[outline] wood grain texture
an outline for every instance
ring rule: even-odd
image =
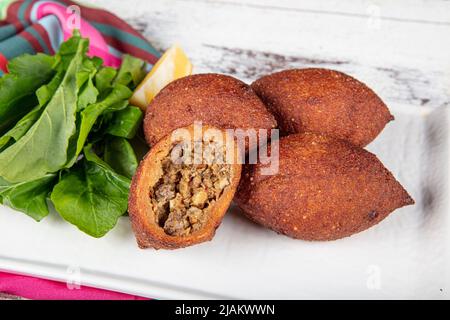
[[[161,51],[178,42],[187,52],[194,64],[194,73],[219,72],[235,76],[246,82],[251,82],[262,75],[287,68],[320,67],[330,68],[349,73],[370,86],[389,104],[395,103],[419,107],[450,106],[450,41],[447,41],[450,33],[450,2],[443,0],[360,1],[354,0],[346,2],[331,0],[314,1],[266,0],[221,0],[217,1],[201,0],[154,0],[150,2],[142,0],[91,0],[86,2],[105,7],[123,18],[140,31]]]
[[[392,20],[408,22],[413,22],[437,24],[450,24],[450,17],[449,13],[450,7],[450,2],[447,0],[400,0],[393,1],[373,0],[328,0],[310,1],[276,0],[203,0],[210,2],[220,2],[224,4],[242,6],[257,7],[268,7],[273,10],[288,11],[297,11],[336,15],[366,17],[377,16],[384,20]]]

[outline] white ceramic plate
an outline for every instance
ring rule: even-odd
[[[416,199],[417,204],[397,211],[376,227],[353,237],[330,243],[310,243],[292,240],[254,225],[241,216],[236,208],[231,208],[213,242],[177,251],[141,250],[137,247],[127,218],[122,218],[116,229],[103,239],[90,238],[66,223],[55,212],[39,224],[24,215],[0,206],[0,269],[75,283],[80,280],[82,284],[156,298],[210,298],[291,299],[358,298],[367,299],[420,298],[449,298],[450,282],[449,274],[450,224],[448,213],[448,108],[434,110],[397,105],[391,107],[396,118],[370,147]]]

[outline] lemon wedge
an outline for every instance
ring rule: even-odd
[[[153,67],[150,72],[136,89],[131,98],[130,103],[139,107],[144,111],[156,95],[168,84],[173,81],[182,77],[190,75],[192,72],[193,67],[187,56],[180,46],[174,45],[163,54],[163,55]]]

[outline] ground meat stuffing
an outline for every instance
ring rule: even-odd
[[[171,161],[170,154],[162,162],[163,175],[156,185],[150,191],[150,197],[153,210],[155,213],[155,221],[168,235],[177,236],[186,236],[202,228],[208,219],[207,208],[213,205],[220,197],[227,186],[230,185],[231,166],[227,164],[217,163],[211,161],[206,164],[176,164]]]

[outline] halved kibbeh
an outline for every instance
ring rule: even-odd
[[[194,135],[194,125],[187,128],[177,130],[163,139],[155,145],[141,163],[132,181],[129,202],[129,214],[138,244],[141,248],[170,249],[181,248],[211,240],[222,220],[233,198],[241,177],[241,166],[237,161],[239,155],[236,143],[221,143],[226,132],[205,125],[199,135]]]

